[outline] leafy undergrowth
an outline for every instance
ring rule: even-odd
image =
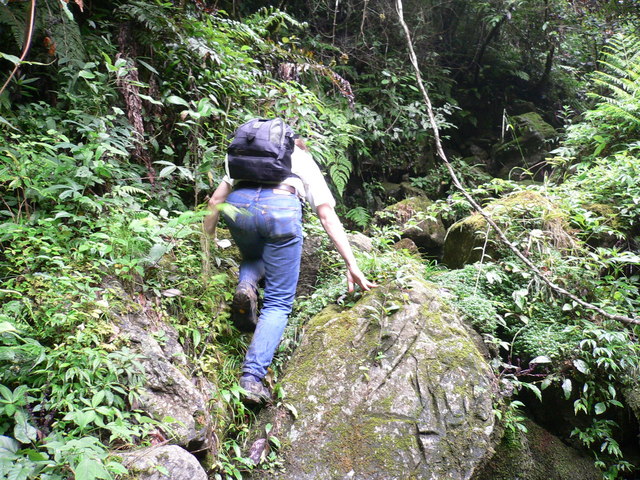
[[[637,392],[640,369],[640,326],[619,321],[593,311],[560,294],[531,272],[485,226],[477,229],[484,240],[478,247],[482,252],[482,261],[454,271],[437,272],[430,276],[451,290],[457,305],[492,348],[495,356],[493,363],[504,393],[513,398],[497,412],[509,430],[523,429],[521,408],[545,408],[547,395],[556,406],[560,396],[576,415],[569,435],[591,451],[605,478],[614,479],[636,474],[638,469],[628,461],[637,457],[637,444],[627,436],[639,427],[627,392]],[[598,100],[582,121],[570,126],[567,140],[554,152],[556,156],[549,161],[556,168],[544,184],[524,186],[497,181],[477,188],[475,193],[487,198],[493,218],[517,247],[524,252],[548,279],[611,315],[622,315],[637,322],[640,315],[640,263],[638,229],[640,218],[640,191],[637,180],[640,169],[640,150],[636,138],[640,123],[635,113],[640,105],[635,84],[640,66],[638,59],[640,44],[635,37],[618,36],[612,40],[606,52],[601,71],[595,74],[594,97]],[[464,200],[454,197],[433,207],[445,216],[464,209]],[[491,202],[490,194],[503,193],[502,200]]]

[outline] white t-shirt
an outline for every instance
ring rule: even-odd
[[[305,199],[310,205],[313,211],[316,212],[319,205],[328,204],[334,208],[336,203],[322,173],[310,154],[296,146],[292,154],[292,173],[298,177],[290,177],[280,183],[293,186],[301,199]],[[230,177],[227,163],[225,158],[225,169],[227,173],[223,180],[233,186],[234,180]]]

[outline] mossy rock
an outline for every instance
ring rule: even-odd
[[[509,141],[495,145],[491,153],[494,174],[501,178],[507,178],[513,169],[520,167],[526,169],[538,167],[544,163],[546,154],[552,142],[559,135],[554,127],[549,124],[536,112],[529,112],[512,117],[512,122],[515,138]]]
[[[374,224],[381,226],[396,226],[402,238],[409,238],[422,250],[432,253],[438,253],[442,247],[446,233],[446,229],[441,221],[433,218],[427,213],[429,208],[433,203],[427,196],[414,196],[403,200],[387,207],[375,215]]]
[[[490,203],[484,209],[498,225],[506,229],[512,227],[520,229],[519,236],[524,232],[535,232],[554,248],[563,249],[574,245],[575,241],[569,231],[566,213],[543,196],[533,190],[522,190]],[[444,243],[442,262],[450,268],[460,268],[466,264],[474,263],[481,260],[484,256],[488,259],[497,260],[507,247],[501,244],[483,216],[476,212],[468,217],[452,225],[447,232]]]
[[[625,401],[633,413],[637,421],[640,425],[640,381],[636,380],[633,382],[633,386],[627,387],[624,392]]]
[[[558,438],[530,420],[524,422],[527,433],[510,434],[505,436],[496,450],[494,457],[477,474],[473,476],[471,480],[557,480],[571,479],[590,480],[598,480],[602,479],[602,473],[594,466],[594,460],[583,452],[575,449],[567,445]]]
[[[362,480],[467,479],[492,451],[495,416],[493,412],[494,376],[474,337],[461,320],[442,300],[446,294],[439,287],[411,275],[400,283],[394,282],[369,292],[351,308],[344,310],[332,305],[316,316],[306,325],[302,342],[290,360],[281,383],[285,395],[280,406],[262,412],[258,425],[272,424],[272,432],[283,444],[280,454],[284,469],[280,471],[253,474],[252,478],[288,480],[347,479]]]

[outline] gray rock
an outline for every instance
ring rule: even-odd
[[[484,209],[498,225],[507,230],[510,223],[518,223],[531,232],[536,232],[557,249],[561,250],[570,248],[576,245],[568,227],[567,214],[548,198],[534,191],[521,190],[489,203]],[[465,265],[482,260],[486,261],[499,259],[507,247],[501,244],[483,216],[476,212],[466,218],[455,223],[448,229],[444,244],[442,262],[450,268],[460,268]]]
[[[261,425],[272,424],[270,435],[274,435],[285,445],[281,452],[285,470],[268,475],[257,473],[252,477],[286,480],[344,479],[365,480],[445,479],[457,480],[468,479],[491,451],[493,444],[494,418],[492,403],[495,382],[490,368],[475,342],[474,335],[442,301],[442,292],[434,285],[408,273],[402,282],[385,285],[367,294],[351,309],[342,312],[335,306],[330,306],[306,324],[303,340],[288,364],[282,383],[285,393],[282,406],[264,411],[259,420]]]
[[[315,289],[316,284],[321,265],[319,253],[323,247],[323,238],[318,235],[311,235],[304,238],[303,248],[301,258],[300,271],[298,283],[296,291],[296,297],[312,294]]]
[[[375,224],[381,226],[391,225],[396,227],[402,237],[411,239],[418,247],[431,253],[438,254],[444,243],[444,239],[446,234],[446,230],[443,224],[439,219],[430,217],[427,213],[427,209],[433,202],[426,197],[422,196],[408,198],[389,206],[375,215],[374,220]]]
[[[473,476],[473,480],[541,480],[564,479],[597,480],[602,479],[602,472],[595,467],[594,460],[583,452],[569,446],[553,435],[530,420],[526,420],[524,424],[527,429],[527,433],[509,434],[504,437],[494,456],[479,473]]]
[[[358,251],[370,253],[374,250],[374,247],[371,239],[364,234],[357,232],[347,234],[349,243],[353,249]]]
[[[207,474],[195,457],[177,445],[166,445],[157,447],[152,447],[129,452],[118,453],[122,460],[123,465],[128,469],[129,473],[126,478],[132,480],[207,480]]]
[[[188,367],[185,354],[177,339],[178,335],[171,325],[156,322],[146,315],[122,315],[119,326],[120,335],[127,339],[132,350],[143,355],[142,363],[145,369],[146,383],[142,390],[139,407],[159,420],[169,417],[174,419],[165,433],[170,437],[171,442],[185,447],[191,450],[215,448],[211,433],[213,420],[207,404],[214,387],[204,379],[191,377],[188,373]]]

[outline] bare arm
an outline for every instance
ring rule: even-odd
[[[203,226],[206,233],[215,238],[216,227],[219,217],[219,210],[217,205],[225,202],[227,197],[232,190],[232,188],[230,184],[224,181],[222,181],[214,192],[208,203],[211,213],[203,219]]]
[[[364,290],[370,290],[378,285],[369,281],[364,275],[359,268],[348,241],[348,239],[341,223],[333,207],[328,204],[322,204],[317,207],[317,213],[321,223],[341,256],[344,260],[347,268],[347,283],[349,292],[353,291],[354,287],[354,283],[358,285]]]

